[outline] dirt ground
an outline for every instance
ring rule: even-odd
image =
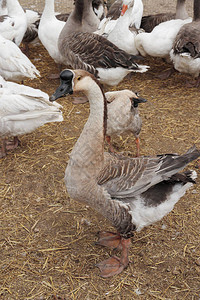
[[[130,251],[130,264],[122,274],[109,279],[102,279],[95,264],[111,255],[112,251],[95,245],[96,233],[100,230],[113,230],[109,223],[92,209],[74,201],[68,197],[63,178],[69,155],[88,117],[89,105],[73,105],[71,95],[58,101],[63,107],[64,122],[48,124],[31,133],[21,137],[21,146],[0,160],[0,206],[0,299],[32,299],[36,300],[51,299],[131,299],[200,300],[200,294],[200,181],[181,199],[172,212],[161,221],[135,234]],[[187,88],[185,83],[190,77],[176,72],[167,80],[160,80],[155,76],[170,66],[158,59],[145,59],[145,64],[150,65],[150,71],[142,74],[136,73],[124,80],[116,87],[108,90],[133,89],[149,101],[139,107],[143,123],[141,134],[141,155],[150,155],[162,153],[182,153],[195,143],[200,148],[200,97],[199,88]],[[31,47],[30,58],[41,73],[41,78],[33,80],[25,80],[24,84],[40,89],[51,95],[59,84],[59,80],[49,80],[48,75],[57,71],[55,64],[43,47]],[[134,137],[129,135],[114,138],[114,145],[118,151],[130,151],[134,156],[135,150]],[[200,178],[200,170],[196,168],[198,162],[192,162],[188,168],[196,170]]]

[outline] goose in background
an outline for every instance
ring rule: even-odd
[[[27,29],[27,18],[25,13],[18,1],[19,0],[6,0],[6,8],[7,6],[8,15],[2,15],[0,18],[1,18],[0,27],[0,33],[3,37],[12,41],[18,46],[19,46]]]
[[[92,33],[98,25],[97,18],[92,9],[91,0],[86,0],[82,1],[78,0],[75,3],[75,8],[66,23],[58,39],[58,47],[61,54],[67,61],[70,66],[75,69],[77,68],[84,69],[92,73],[103,83],[110,85],[117,85],[129,72],[146,72],[149,66],[138,65],[135,61],[139,58],[129,54],[115,46],[115,45],[103,37],[96,34]],[[87,18],[84,17],[87,11]]]
[[[172,50],[173,43],[175,39],[178,32],[183,25],[191,22],[193,20],[190,18],[188,18],[184,20],[180,19],[176,19],[168,21],[161,23],[155,27],[154,28],[150,33],[146,32],[139,33],[135,38],[135,41],[136,47],[141,55],[145,56],[149,55],[150,56],[163,58],[169,61],[169,55],[171,48]]]
[[[23,49],[24,53],[28,54],[29,48],[28,46],[30,42],[34,43],[38,36],[38,27],[41,15],[40,13],[34,10],[26,9],[27,8],[23,9],[26,15],[27,21],[27,26],[26,33],[25,31],[22,41],[23,45],[24,43],[24,47]],[[0,16],[3,15],[8,15],[7,2],[7,0],[3,0],[0,7]]]
[[[170,56],[174,64],[174,68],[180,72],[184,73],[188,73],[192,75],[196,80],[192,83],[187,84],[193,86],[198,86],[200,82],[199,74],[200,72],[200,0],[194,0],[193,22],[182,26],[175,39],[172,50],[171,49]]]
[[[176,13],[168,12],[170,13],[159,13],[159,14],[143,16],[142,19],[141,24],[141,28],[145,30],[145,32],[151,32],[154,28],[155,27],[161,23],[164,22],[174,19],[181,19],[183,20],[188,18],[189,17],[187,12],[185,4],[186,0],[177,0],[176,11]]]
[[[108,34],[107,39],[117,46],[118,48],[122,49],[128,53],[131,54],[136,55],[139,53],[135,45],[135,37],[137,34],[138,29],[140,28],[141,20],[143,13],[143,5],[142,0],[123,0],[123,4],[121,14],[121,16],[117,19],[116,24],[112,31]],[[131,27],[135,29],[136,30],[130,30],[129,27]]]
[[[95,77],[84,70],[64,70],[61,74],[61,79],[66,88],[57,90],[50,98],[51,101],[56,100],[58,96],[69,94],[78,91],[83,91],[88,98],[90,105],[90,112],[89,117],[71,153],[65,174],[65,182],[68,194],[72,198],[85,204],[90,206],[104,216],[116,229],[118,233],[105,232],[101,232],[98,244],[121,250],[121,257],[113,256],[97,264],[101,272],[101,276],[105,278],[121,273],[128,265],[128,251],[134,231],[139,230],[160,220],[171,211],[176,203],[195,182],[197,175],[195,171],[178,172],[185,168],[186,165],[200,156],[200,151],[194,147],[190,148],[184,155],[170,154],[132,158],[126,157],[104,152],[104,142],[106,130],[106,100],[102,89]]]
[[[66,22],[58,20],[55,15],[54,6],[54,0],[45,0],[45,5],[40,21],[38,31],[38,36],[41,42],[48,52],[49,54],[55,62],[57,65],[58,63],[59,73],[61,70],[61,64],[67,64],[67,60],[62,56],[58,49],[58,39],[61,32]],[[51,75],[52,78],[58,77],[58,75]]]
[[[32,132],[37,128],[47,123],[52,122],[59,122],[63,120],[62,113],[60,109],[62,106],[57,103],[53,103],[49,101],[49,96],[45,93],[38,89],[35,89],[31,87],[11,82],[5,81],[0,75],[0,136],[2,139],[2,144],[0,154],[0,159],[6,155],[7,150],[13,149],[17,147],[19,143],[18,135],[21,135]],[[10,143],[5,140],[10,137],[14,137],[14,141]]]
[[[106,139],[107,143],[108,141],[110,151],[115,152],[111,144],[111,136],[118,135],[118,136],[125,133],[131,133],[135,136],[136,148],[136,156],[139,157],[140,155],[140,143],[139,136],[141,129],[142,125],[142,121],[139,114],[138,108],[138,104],[146,102],[147,100],[143,98],[139,97],[139,95],[130,90],[125,89],[125,90],[107,92],[105,95],[107,103],[107,118]]]
[[[33,79],[40,75],[40,73],[28,58],[25,54],[23,54],[19,47],[14,43],[11,41],[4,38],[0,35],[0,74],[4,79],[14,81],[20,81],[27,77]]]

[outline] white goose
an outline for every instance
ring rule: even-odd
[[[27,29],[27,20],[26,15],[24,11],[18,1],[19,0],[6,0],[8,15],[1,16],[0,29],[0,34],[4,37],[14,42],[19,46]]]
[[[112,31],[108,34],[107,39],[117,46],[118,47],[123,50],[130,54],[136,55],[138,54],[138,50],[136,49],[135,42],[135,38],[137,34],[137,30],[140,28],[141,20],[143,13],[143,4],[141,0],[134,0],[134,6],[133,4],[133,0],[123,0],[123,5],[121,13],[121,16],[117,19],[116,24]],[[134,30],[130,30],[128,26],[134,27]]]
[[[106,129],[106,105],[105,96],[98,82],[94,76],[83,70],[66,70],[61,73],[62,90],[58,88],[54,95],[49,98],[53,101],[59,96],[78,91],[82,91],[87,95],[90,105],[90,114],[81,134],[72,151],[70,157],[65,174],[65,180],[66,186],[69,196],[76,200],[88,205],[95,209],[105,217],[117,230],[116,234],[109,232],[102,232],[98,243],[101,245],[117,248],[122,251],[120,258],[116,256],[111,257],[97,264],[101,271],[101,276],[108,277],[119,274],[129,264],[128,255],[128,249],[131,243],[130,238],[135,230],[139,231],[143,228],[160,220],[173,209],[174,206],[178,201],[193,184],[197,175],[195,171],[186,171],[181,174],[176,172],[181,171],[187,164],[200,156],[200,150],[193,147],[186,153],[182,155],[170,154],[165,154],[151,157],[149,156],[136,158],[132,158],[110,154],[104,152],[104,137]]]
[[[145,32],[151,32],[154,28],[155,27],[161,23],[164,22],[174,19],[186,19],[188,18],[188,14],[185,5],[186,0],[177,0],[176,11],[175,13],[170,12],[166,13],[159,13],[159,14],[143,16],[142,19],[141,24],[141,28],[145,30]]]
[[[16,148],[19,142],[17,136],[32,132],[37,128],[49,122],[59,122],[63,120],[62,113],[60,109],[62,106],[56,103],[51,103],[47,94],[38,89],[35,89],[24,85],[20,85],[16,83],[10,82],[6,82],[0,75],[0,136],[3,140],[0,154],[0,158],[6,155],[7,150]],[[10,144],[6,144],[6,137],[14,137],[14,142]]]
[[[164,58],[168,60],[169,60],[169,55],[171,48],[172,50],[173,43],[178,32],[183,25],[191,22],[193,20],[190,18],[188,18],[184,20],[180,19],[176,19],[168,21],[161,23],[158,25],[149,33],[146,32],[140,33],[135,37],[135,41],[136,47],[139,52],[142,56],[151,55],[149,56]]]
[[[69,65],[74,68],[84,69],[94,74],[99,78],[101,82],[110,85],[117,85],[129,72],[146,72],[149,66],[138,65],[135,61],[138,57],[129,54],[115,46],[115,45],[103,37],[93,33],[92,32],[97,25],[95,15],[92,9],[92,0],[76,0],[74,9],[60,34],[58,42],[58,47],[61,55],[67,59]],[[87,18],[84,17],[87,12]]]
[[[4,38],[0,35],[0,75],[6,79],[6,80],[17,81],[23,80],[26,77],[33,79],[40,75],[39,71],[36,68],[31,62],[26,55],[24,55],[17,45],[11,41]]]
[[[38,31],[38,36],[44,47],[45,47],[49,54],[54,60],[57,64],[61,65],[62,63],[66,65],[67,62],[58,49],[58,38],[66,22],[58,20],[55,15],[54,6],[54,0],[45,0],[45,6],[41,17],[39,26]]]
[[[170,55],[174,65],[174,68],[180,72],[184,73],[188,73],[198,80],[194,83],[197,87],[200,82],[199,74],[200,72],[200,0],[194,0],[194,5],[193,22],[185,25],[181,28],[177,35],[173,45],[173,49],[171,50]]]

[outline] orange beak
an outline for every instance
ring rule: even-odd
[[[123,5],[121,13],[121,16],[123,16],[128,8],[128,6],[127,5]]]

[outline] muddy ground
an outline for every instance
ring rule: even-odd
[[[200,294],[200,191],[200,179],[196,179],[198,183],[181,199],[172,212],[161,221],[135,234],[130,251],[130,264],[122,274],[109,279],[102,279],[95,264],[111,255],[112,251],[95,245],[96,233],[100,230],[113,230],[109,223],[92,209],[74,201],[68,197],[63,178],[70,152],[80,134],[89,113],[89,104],[73,105],[71,95],[58,101],[63,107],[64,122],[45,125],[32,133],[21,137],[21,146],[0,160],[0,204],[0,299],[88,299],[183,299],[200,300]],[[199,87],[188,88],[185,83],[190,77],[176,72],[168,80],[161,80],[156,76],[170,66],[158,59],[145,59],[145,63],[150,65],[150,70],[143,74],[134,74],[120,83],[114,90],[128,88],[140,93],[148,102],[140,106],[140,112],[143,122],[141,134],[141,155],[149,155],[174,152],[182,153],[195,143],[200,148],[200,98]],[[51,95],[59,84],[58,80],[49,80],[48,75],[57,71],[55,64],[42,46],[31,47],[30,58],[41,73],[41,77],[32,81],[25,79],[24,84],[40,89]],[[114,145],[118,151],[135,153],[134,137],[130,135],[114,138]],[[196,170],[200,178],[200,171],[196,167],[198,162],[192,162],[188,168]]]

